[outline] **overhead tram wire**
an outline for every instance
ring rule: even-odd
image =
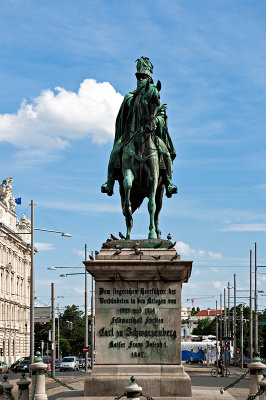
[[[35,206],[46,219],[50,225],[55,229],[53,230],[59,230],[59,228],[55,226],[51,219],[48,216],[41,207],[37,204],[35,204]]]

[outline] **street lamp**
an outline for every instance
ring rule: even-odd
[[[34,228],[34,200],[31,200],[31,232],[20,232],[0,233],[0,237],[7,237],[13,234],[21,235],[24,234],[31,234],[31,261],[30,284],[30,363],[33,364],[34,362],[34,292],[35,284],[34,280],[35,276],[34,271],[34,231],[37,230],[41,231],[57,233],[61,234],[61,236],[66,237],[71,237],[71,234],[61,231],[53,230],[38,228]]]
[[[60,274],[60,277],[66,277],[70,275],[85,275],[85,273],[68,273],[66,274]]]
[[[85,347],[88,347],[88,298],[87,277],[87,272],[85,267],[85,272],[79,273],[68,273],[60,274],[60,277],[66,277],[70,275],[85,275],[85,339]],[[91,294],[92,292],[91,301],[91,332],[91,338],[92,336],[91,345],[92,349],[91,364],[91,368],[93,368],[94,350],[94,327],[93,306],[93,277],[92,280],[92,287]],[[46,268],[49,270],[55,270],[58,268],[80,268],[84,269],[84,267],[75,267],[65,266],[53,267],[54,266]],[[85,353],[85,371],[89,370],[88,369],[88,360],[87,353]],[[87,259],[87,246],[85,243],[85,262]]]

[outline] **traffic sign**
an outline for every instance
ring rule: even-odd
[[[83,350],[83,352],[88,352],[89,348],[88,347],[84,347]]]
[[[266,321],[258,321],[258,324],[261,325],[266,325]]]

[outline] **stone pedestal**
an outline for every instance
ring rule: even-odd
[[[181,364],[181,297],[182,283],[187,282],[191,273],[192,261],[182,261],[174,249],[169,249],[171,242],[162,240],[130,240],[106,242],[94,261],[84,262],[87,270],[95,279],[95,366],[90,377],[85,381],[84,396],[92,396],[97,397],[121,395],[131,376],[135,376],[144,393],[150,396],[165,397],[174,396],[191,397],[191,383]]]

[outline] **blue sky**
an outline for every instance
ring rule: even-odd
[[[164,237],[171,232],[182,258],[194,260],[193,272],[189,284],[184,286],[183,304],[187,306],[186,298],[213,295],[218,297],[194,302],[196,306],[214,308],[223,287],[237,275],[237,287],[243,289],[248,288],[249,250],[254,248],[254,242],[258,242],[258,263],[266,265],[266,247],[265,243],[266,221],[265,203],[266,197],[266,152],[265,148],[266,114],[266,51],[266,2],[255,0],[214,1],[209,0],[111,1],[60,1],[2,0],[0,20],[0,143],[1,153],[0,162],[1,180],[12,175],[14,195],[22,198],[23,204],[16,209],[19,216],[24,212],[29,218],[30,212],[28,205],[33,198],[36,203],[35,226],[71,232],[72,238],[64,239],[53,234],[35,233],[40,252],[35,256],[36,272],[36,294],[40,304],[48,304],[50,300],[50,282],[55,281],[56,296],[65,296],[59,304],[84,304],[82,276],[61,278],[58,271],[46,271],[49,265],[81,266],[85,242],[90,251],[100,248],[102,242],[112,233],[125,232],[125,224],[121,212],[117,184],[114,197],[110,198],[100,193],[100,186],[106,179],[107,164],[113,141],[115,118],[124,94],[135,88],[135,60],[141,56],[149,56],[154,66],[154,79],[162,81],[161,100],[168,105],[169,130],[177,152],[177,158],[174,163],[174,181],[179,189],[179,194],[170,199],[165,198],[160,220],[160,226]],[[148,235],[148,215],[144,204],[134,219],[133,238],[142,238]],[[259,275],[259,289],[266,288],[266,275]],[[260,308],[265,307],[266,297],[261,296],[259,300]]]

